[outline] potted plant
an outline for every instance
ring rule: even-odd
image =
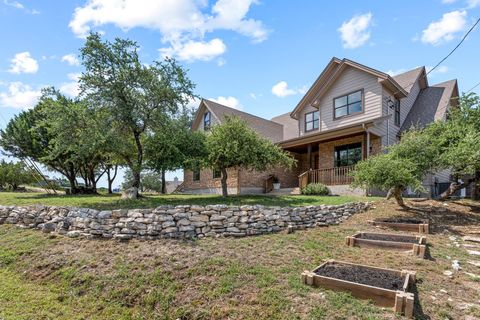
[[[273,189],[275,190],[279,190],[281,185],[279,180],[277,176],[273,175],[272,177],[273,185]]]

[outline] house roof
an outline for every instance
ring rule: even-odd
[[[272,118],[271,121],[278,123],[283,125],[283,140],[286,140],[298,137],[299,133],[298,126],[298,121],[294,119],[290,116],[290,112],[289,112],[277,116]]]
[[[426,67],[422,66],[393,76],[393,78],[405,91],[410,92],[411,89],[414,84],[425,71],[425,68]],[[428,85],[429,84],[425,83],[424,87],[427,87]],[[426,82],[426,78],[424,75],[425,80]]]
[[[407,116],[400,130],[402,132],[413,127],[417,127],[421,128],[426,126],[429,123],[440,120],[445,120],[449,105],[455,105],[455,101],[450,100],[455,96],[458,96],[458,91],[457,80],[453,79],[445,82],[439,83],[421,90],[415,102]]]
[[[221,122],[225,121],[226,117],[231,116],[237,116],[245,121],[254,131],[273,142],[277,142],[283,140],[283,133],[284,129],[282,124],[259,117],[236,109],[229,107],[207,99],[203,99],[201,103],[204,103],[206,107],[210,110],[217,119]]]
[[[327,91],[340,75],[346,67],[352,67],[371,74],[379,78],[379,82],[381,83],[395,93],[395,96],[404,97],[408,94],[400,84],[396,80],[386,73],[380,71],[351,60],[345,58],[340,60],[334,56],[310,88],[291,113],[291,117],[296,118],[300,110],[305,106],[307,102],[311,101],[313,106],[316,106],[320,97],[327,92]]]

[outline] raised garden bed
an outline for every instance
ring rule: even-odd
[[[415,232],[429,234],[429,223],[428,219],[403,218],[398,218],[396,219],[383,219],[373,220],[367,221],[372,225],[390,228],[395,230]]]
[[[395,250],[411,251],[415,255],[424,258],[426,250],[426,237],[422,236],[398,235],[394,234],[370,233],[360,232],[346,238],[346,244],[350,246],[367,247]]]
[[[414,294],[408,291],[416,279],[416,273],[411,271],[401,271],[374,267],[331,260],[328,261],[319,266],[312,271],[304,271],[302,274],[302,280],[305,284],[317,287],[322,287],[337,291],[346,291],[351,293],[355,297],[362,299],[370,299],[378,306],[390,308],[394,311],[409,317],[413,317]]]

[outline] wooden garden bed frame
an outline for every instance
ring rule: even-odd
[[[411,250],[414,255],[423,258],[425,257],[426,249],[426,236],[415,236],[391,234],[379,233],[362,232],[358,232],[352,236],[346,236],[346,243],[348,246],[367,247],[384,249],[389,250],[399,250],[406,251]],[[380,240],[366,239],[362,237],[364,235],[377,235],[382,236],[382,235],[394,238],[398,238],[398,241],[392,240]],[[401,238],[409,238],[417,241],[417,243],[405,242],[400,241]]]
[[[414,302],[414,294],[407,291],[411,285],[416,281],[416,272],[405,270],[401,271],[368,266],[332,260],[328,260],[316,268],[312,271],[304,271],[302,274],[302,282],[308,285],[330,289],[336,291],[346,291],[351,293],[355,297],[362,299],[370,299],[378,306],[390,308],[395,312],[402,314],[409,318],[413,318]],[[363,267],[375,271],[382,271],[390,272],[405,278],[402,290],[392,290],[366,285],[360,283],[347,281],[335,278],[317,275],[314,271],[330,264],[339,264]]]
[[[416,232],[426,234],[430,233],[429,232],[429,223],[428,219],[417,219],[421,221],[422,222],[417,224],[415,223],[410,223],[390,221],[374,220],[370,220],[367,222],[375,226],[385,227],[390,228],[396,230],[403,231]]]

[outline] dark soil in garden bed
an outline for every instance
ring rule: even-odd
[[[413,237],[397,235],[379,234],[375,234],[367,233],[365,234],[360,234],[357,238],[371,240],[390,241],[397,242],[412,243],[417,243],[420,241]]]
[[[409,218],[397,218],[395,219],[387,219],[377,220],[377,222],[396,223],[417,224],[422,224],[426,222],[424,221],[419,219]]]
[[[404,278],[386,271],[378,270],[373,270],[365,267],[342,264],[328,264],[314,271],[317,275],[334,278],[338,279],[386,289],[391,290],[402,290],[404,282]]]

